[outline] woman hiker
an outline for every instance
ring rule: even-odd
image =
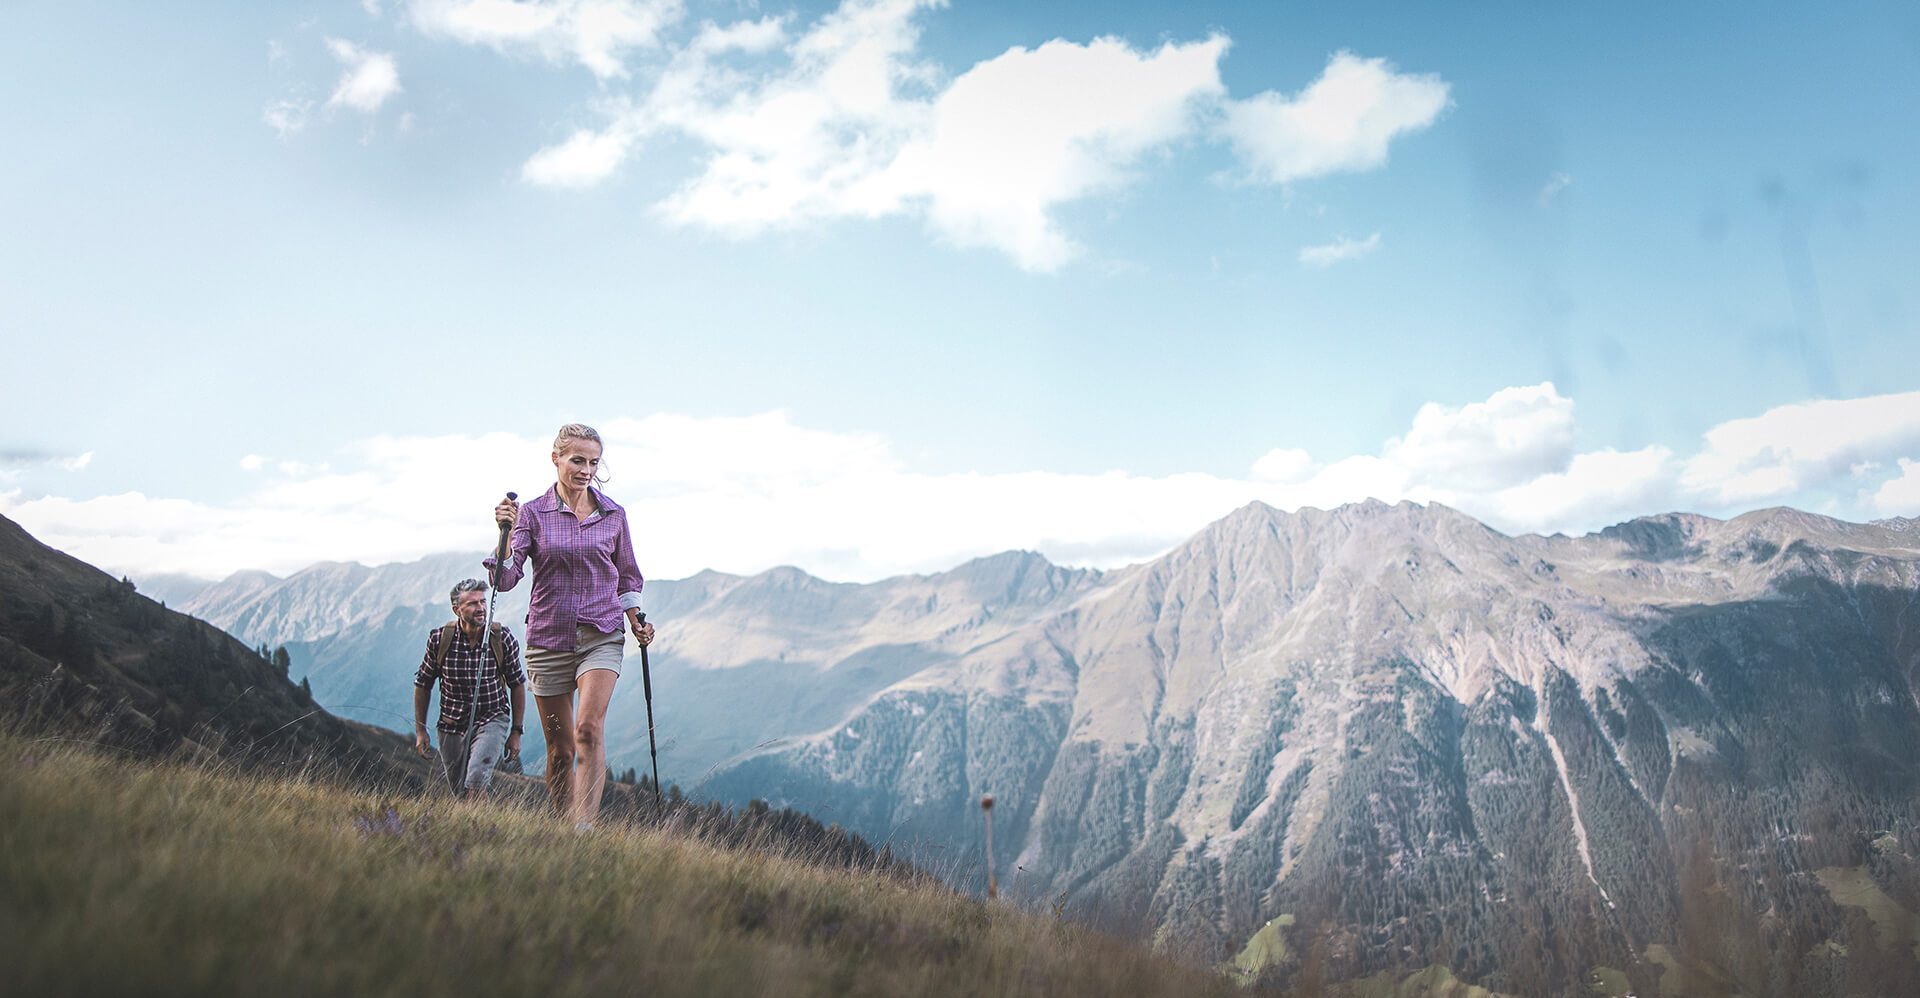
[[[641,623],[640,596],[643,580],[633,553],[632,532],[626,511],[598,490],[603,444],[594,428],[572,423],[559,429],[551,455],[558,481],[547,492],[523,505],[507,499],[494,508],[499,525],[513,524],[507,562],[498,573],[498,589],[511,590],[522,579],[528,559],[532,562],[533,582],[527,626],[525,663],[547,744],[546,782],[552,807],[579,830],[589,829],[600,808],[606,775],[605,716],[623,662],[623,620],[643,647],[654,639],[654,626]],[[491,572],[494,558],[483,562]]]

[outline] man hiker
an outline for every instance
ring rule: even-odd
[[[432,757],[426,718],[435,680],[441,684],[441,705],[437,725],[446,775],[452,792],[472,798],[483,797],[490,786],[496,762],[518,757],[523,729],[525,679],[518,642],[505,626],[492,621],[483,637],[482,629],[487,613],[488,586],[483,580],[465,579],[451,588],[450,599],[456,620],[430,631],[424,657],[415,678],[414,709],[416,724],[415,749],[423,757]]]

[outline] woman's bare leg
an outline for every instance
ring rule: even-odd
[[[616,672],[606,669],[594,669],[578,675],[579,697],[578,713],[574,722],[572,738],[579,770],[576,776],[574,821],[591,823],[598,815],[604,790],[607,763],[604,736],[604,720],[618,677]]]
[[[564,818],[569,816],[574,782],[574,764],[576,752],[573,730],[573,695],[569,693],[555,696],[536,695],[535,699],[546,744],[546,770],[545,777],[550,803],[556,814]]]

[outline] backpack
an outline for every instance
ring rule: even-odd
[[[492,655],[503,685],[510,686],[512,674],[505,652],[505,625],[491,621],[488,628]],[[458,620],[443,625],[439,630],[439,640],[434,664],[437,673],[444,675],[444,664],[454,638],[459,628]]]

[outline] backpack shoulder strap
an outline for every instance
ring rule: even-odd
[[[435,655],[435,663],[436,671],[444,675],[444,664],[458,628],[458,622],[454,621],[443,625],[438,631],[438,640]]]
[[[506,625],[492,621],[489,628],[489,636],[492,653],[503,685],[510,685],[510,680],[513,674],[506,654],[505,643]]]

